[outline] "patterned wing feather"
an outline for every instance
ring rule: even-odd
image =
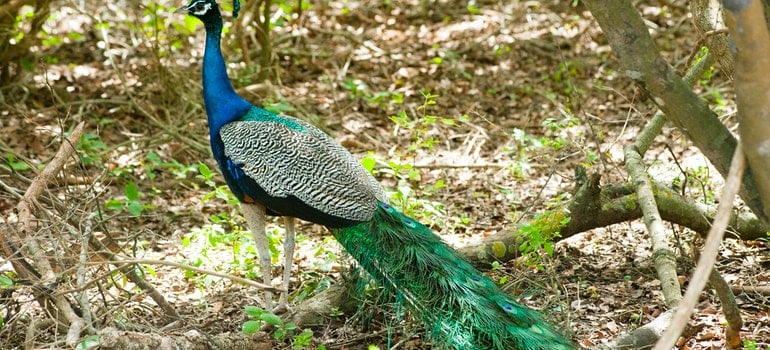
[[[282,197],[293,196],[313,208],[329,214],[350,220],[363,221],[370,220],[377,207],[377,198],[381,196],[381,189],[373,184],[370,176],[349,152],[321,130],[299,119],[264,113],[264,117],[247,119],[229,123],[223,126],[220,132],[224,145],[225,155],[241,166],[244,173],[256,182],[270,197]]]

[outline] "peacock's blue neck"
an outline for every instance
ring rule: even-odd
[[[218,137],[219,131],[223,125],[238,119],[250,108],[251,104],[238,95],[233,88],[228,77],[225,64],[220,45],[222,29],[222,21],[220,17],[210,23],[205,23],[206,33],[206,41],[203,62],[203,96],[208,118],[209,128],[212,139]]]

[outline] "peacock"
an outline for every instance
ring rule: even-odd
[[[207,115],[212,152],[228,186],[241,203],[242,211],[256,242],[265,281],[269,283],[271,261],[264,232],[265,214],[297,218],[326,226],[336,239],[367,273],[406,306],[410,313],[425,325],[427,337],[436,348],[477,349],[565,350],[576,347],[535,311],[518,304],[426,227],[388,204],[379,185],[346,149],[321,130],[300,119],[273,113],[250,103],[236,93],[229,79],[220,46],[223,20],[216,0],[193,0],[176,12],[192,15],[203,22],[206,34],[203,62],[203,97]],[[290,271],[292,246],[287,255],[285,271]],[[286,290],[289,276],[285,273],[283,285]],[[233,15],[237,16],[238,4],[235,0]]]

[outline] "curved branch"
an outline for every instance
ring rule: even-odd
[[[553,209],[553,211],[562,212],[572,219],[558,230],[563,239],[591,229],[608,226],[641,218],[642,214],[637,197],[630,184],[609,185],[601,188],[599,174],[586,175],[584,168],[576,168],[576,187],[573,193],[573,197],[565,206]],[[711,227],[711,223],[717,208],[687,199],[666,186],[653,182],[653,195],[663,220],[686,227],[704,236]],[[458,249],[465,258],[478,265],[488,265],[495,261],[505,262],[518,257],[518,247],[521,242],[517,229],[502,231],[486,237],[479,244]],[[769,228],[760,220],[750,213],[733,213],[730,218],[728,229],[736,238],[748,240],[766,237]]]

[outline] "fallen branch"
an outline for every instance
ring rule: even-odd
[[[575,171],[575,186],[572,199],[562,207],[551,209],[559,215],[568,215],[571,219],[566,225],[556,228],[562,239],[593,229],[634,220],[642,218],[642,212],[632,185],[626,184],[600,186],[601,177],[597,174],[586,175],[584,168],[578,167]],[[716,212],[716,208],[688,199],[673,191],[667,186],[653,182],[653,195],[663,220],[686,227],[704,236],[710,229],[712,220]],[[495,261],[506,262],[519,257],[518,248],[522,240],[516,227],[484,237],[478,244],[459,248],[462,255],[474,264],[487,266]],[[760,219],[750,213],[731,213],[728,229],[736,238],[746,240],[765,238],[769,229]]]
[[[668,243],[671,238],[664,226],[656,203],[652,184],[649,178],[641,156],[645,150],[639,150],[639,143],[624,147],[625,162],[628,172],[636,190],[637,200],[643,213],[642,217],[649,233],[652,247],[652,254],[654,265],[658,275],[667,308],[674,308],[682,297],[676,269],[676,254]],[[659,121],[649,123],[642,132],[640,139],[651,138],[658,134],[663,123]]]
[[[768,296],[770,296],[770,287],[764,286],[730,286],[731,291],[735,293],[756,293]]]
[[[11,261],[18,274],[33,281],[37,284],[55,286],[57,285],[57,276],[44,253],[36,236],[36,231],[33,226],[35,210],[38,206],[37,199],[48,185],[61,170],[75,151],[75,146],[79,141],[85,124],[82,122],[75,127],[68,139],[64,139],[59,149],[53,158],[32,182],[16,207],[17,218],[16,237],[17,242],[25,242],[19,252],[25,251],[31,256],[37,270],[34,274],[26,270],[25,265],[19,263],[15,256],[17,252],[7,253],[12,249],[7,237],[0,230],[0,240],[3,245],[3,251],[7,254],[5,258]],[[66,338],[66,343],[71,346],[76,345],[85,323],[81,317],[75,312],[70,302],[63,296],[42,292],[38,289],[33,289],[42,308],[50,310],[50,305],[45,300],[50,299],[56,307],[56,312],[69,326]]]

